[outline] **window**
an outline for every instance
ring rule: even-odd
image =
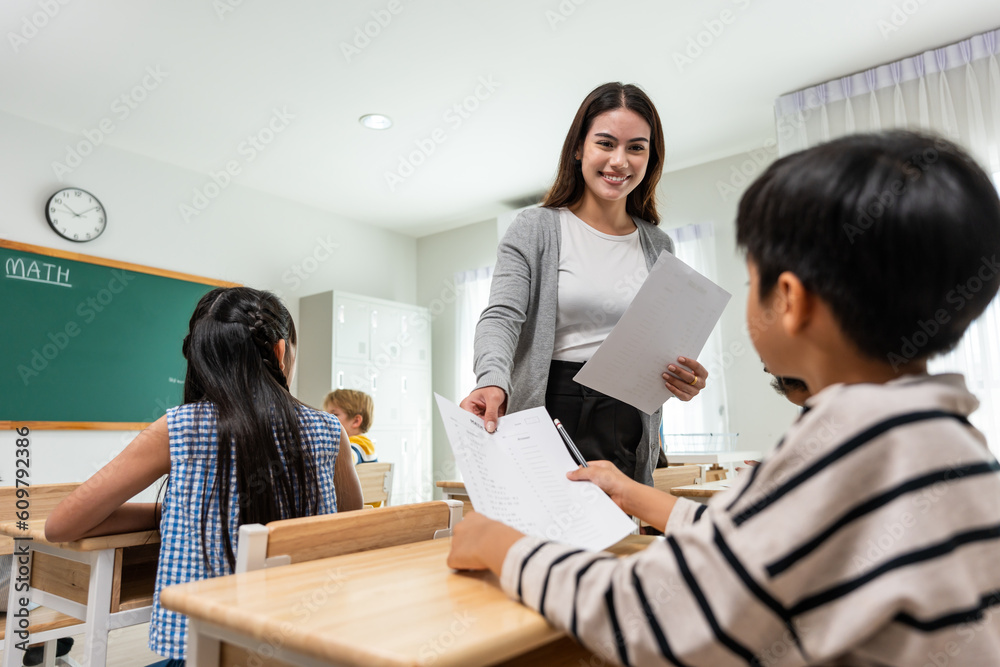
[[[492,275],[492,267],[484,267],[479,269],[456,273],[455,278],[458,294],[456,309],[456,400],[460,400],[467,396],[475,386],[476,378],[473,366],[474,358],[474,339],[476,325],[482,312],[488,304]]]
[[[686,403],[675,399],[668,400],[663,407],[661,434],[728,434],[728,414],[724,373],[713,373],[706,388],[693,400]],[[668,231],[675,242],[675,256],[709,279],[717,280],[715,259],[716,253],[713,227],[711,222],[672,229]],[[711,359],[722,359],[722,345],[720,325],[717,325],[710,336],[698,360],[705,366],[709,368]],[[668,452],[671,447],[670,438],[665,438]]]
[[[980,401],[980,407],[969,419],[984,434],[993,453],[1000,456],[1000,297],[997,297],[982,315],[971,324],[962,340],[954,350],[930,361],[927,368],[931,373],[958,372],[964,374],[968,388]],[[994,181],[1000,191],[1000,172],[992,174]]]

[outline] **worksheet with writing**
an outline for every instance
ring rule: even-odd
[[[566,478],[566,473],[578,467],[572,459],[544,407],[530,409],[499,418],[496,433],[486,433],[482,419],[435,393],[441,416],[467,491],[477,512],[507,524],[527,534],[592,550],[604,549],[634,532],[636,525],[600,488],[589,482],[574,482]]]
[[[579,383],[629,404],[648,414],[655,412],[672,394],[666,387],[662,375],[670,364],[676,364],[679,355],[696,360],[730,298],[730,294],[667,251],[663,250],[630,305],[605,340],[573,379]]]

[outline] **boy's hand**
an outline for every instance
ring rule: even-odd
[[[490,569],[499,577],[504,560],[510,547],[524,535],[515,529],[473,511],[464,517],[454,528],[447,565],[452,568],[462,570],[477,570]]]
[[[624,512],[629,513],[626,507],[628,494],[632,486],[641,485],[628,477],[609,461],[598,460],[588,462],[588,468],[581,467],[566,474],[569,479],[575,481],[589,481],[601,488]]]

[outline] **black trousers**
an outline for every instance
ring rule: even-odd
[[[577,383],[572,378],[584,364],[580,363],[552,360],[550,368],[546,393],[545,407],[553,418],[559,419],[586,460],[607,460],[613,462],[626,476],[635,479],[636,451],[642,438],[643,428],[639,411],[630,405]]]

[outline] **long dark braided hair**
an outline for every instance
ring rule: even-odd
[[[231,473],[235,466],[240,525],[317,514],[319,506],[319,487],[315,468],[310,452],[304,448],[298,422],[299,402],[290,395],[282,366],[290,366],[297,335],[290,314],[278,298],[269,292],[243,287],[213,289],[196,305],[182,349],[188,364],[184,390],[184,404],[205,402],[204,410],[216,409],[217,461],[215,480],[209,493],[203,499],[201,530],[202,545],[208,545],[205,533],[212,496],[218,496],[223,549],[231,570],[235,569],[235,555],[230,533]],[[282,339],[286,342],[284,360],[277,357],[275,347]],[[214,574],[207,548],[202,549],[207,569]]]

